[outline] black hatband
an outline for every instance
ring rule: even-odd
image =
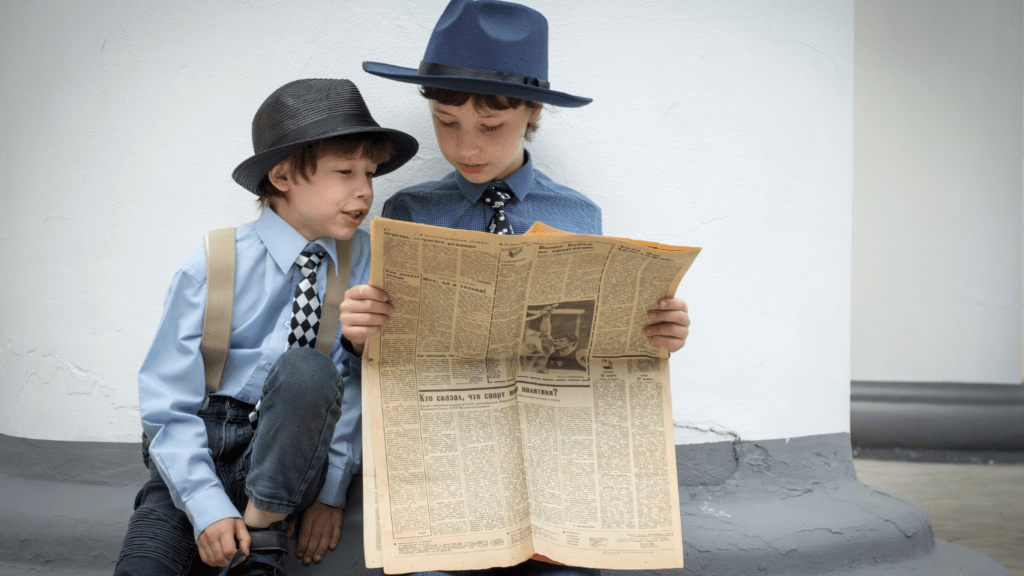
[[[438,76],[467,77],[501,81],[549,89],[549,83],[545,80],[510,73],[506,73],[449,65],[426,62],[421,62],[417,74],[423,76]]]

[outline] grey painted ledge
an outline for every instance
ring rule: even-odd
[[[851,419],[852,443],[857,455],[881,459],[931,462],[1024,463],[1024,389],[1022,385],[853,381],[851,385]]]
[[[917,505],[858,483],[854,470],[848,433],[785,439],[676,446],[685,555],[685,569],[658,571],[604,571],[608,575],[672,574],[679,575],[785,574],[790,575],[848,574],[858,576],[925,574],[932,576],[971,574],[1013,576],[1007,569],[981,554],[933,538],[930,522]],[[112,571],[137,490],[147,476],[141,462],[138,444],[84,443],[38,441],[0,435],[0,494],[4,494],[0,514],[0,570],[9,565],[30,566],[33,571],[63,574]],[[364,568],[361,543],[362,509],[360,484],[352,484],[341,544],[321,565],[307,568],[290,558],[286,563],[290,575],[345,575],[380,574]]]

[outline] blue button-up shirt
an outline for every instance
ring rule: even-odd
[[[204,246],[199,246],[186,260],[171,280],[157,334],[138,375],[142,425],[151,442],[150,451],[177,507],[185,511],[193,525],[196,538],[213,522],[240,515],[218,480],[207,445],[206,426],[197,415],[205,398],[205,379],[200,344],[206,301],[206,258]],[[267,375],[279,356],[286,350],[293,294],[302,274],[293,263],[309,242],[274,212],[266,208],[258,220],[236,228],[236,269],[231,344],[218,394],[254,405],[260,398]],[[337,424],[329,456],[326,482],[317,500],[342,509],[348,484],[361,462],[360,391],[360,363],[341,347],[339,326],[331,356],[345,380],[341,419]],[[368,282],[370,253],[369,235],[359,229],[352,239],[350,287]],[[318,289],[322,300],[326,287],[327,259],[317,269]],[[337,261],[334,239],[317,239],[332,261]]]
[[[511,189],[514,197],[503,209],[515,234],[523,234],[538,220],[566,232],[598,235],[602,233],[601,209],[591,200],[574,190],[556,183],[534,167],[530,156],[527,152],[525,165],[504,180]],[[382,216],[387,218],[458,229],[484,231],[494,212],[491,208],[479,200],[488,183],[475,184],[467,180],[456,170],[441,180],[423,183],[401,190],[386,201],[382,210]]]

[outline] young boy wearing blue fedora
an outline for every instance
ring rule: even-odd
[[[359,361],[345,352],[333,311],[321,306],[350,286],[367,282],[370,255],[368,233],[357,228],[368,212],[373,198],[372,179],[397,169],[414,156],[419,144],[408,134],[379,126],[370,114],[356,86],[348,80],[314,79],[291,82],[274,91],[259,108],[252,123],[254,155],[235,168],[233,179],[257,196],[263,209],[258,219],[233,229],[233,243],[214,242],[215,232],[186,259],[171,281],[158,331],[139,373],[140,410],[143,427],[143,455],[151,477],[138,494],[115,574],[205,574],[218,567],[231,574],[283,575],[280,560],[288,550],[287,520],[301,514],[297,552],[306,563],[318,562],[339,540],[346,489],[361,460]],[[207,320],[227,312],[220,362],[212,361]],[[223,268],[234,276],[226,285],[218,281]],[[223,374],[209,375],[213,364],[219,364]],[[226,303],[216,300],[226,290]]]
[[[522,234],[537,220],[569,233],[602,234],[600,207],[577,191],[559,184],[538,170],[524,144],[536,129],[543,104],[580,108],[593,100],[553,90],[548,81],[548,23],[540,12],[519,4],[497,0],[451,0],[431,34],[422,62],[416,69],[364,61],[365,71],[393,80],[420,85],[422,94],[429,100],[435,135],[442,154],[455,169],[441,180],[426,182],[401,190],[384,203],[383,217],[447,227],[507,234]],[[392,309],[385,292],[371,286],[359,286],[347,292],[342,307],[341,322],[354,351],[361,353],[364,341],[388,322]],[[643,329],[651,342],[674,352],[684,346],[690,322],[685,301],[670,296],[659,301],[659,308],[648,312],[651,323]]]
[[[591,99],[553,90],[548,81],[548,26],[544,15],[523,5],[495,0],[452,0],[435,25],[419,68],[413,69],[373,62],[362,63],[366,72],[393,80],[420,85],[422,95],[429,100],[435,135],[442,154],[455,169],[444,178],[403,189],[385,202],[382,212],[383,217],[445,227],[505,234],[524,233],[536,220],[571,233],[602,234],[600,207],[577,191],[559,184],[537,170],[524,145],[536,128],[543,104],[575,108],[590,103]],[[361,355],[365,341],[388,323],[393,307],[384,291],[364,284],[349,290],[341,307],[340,322],[354,352]],[[651,322],[644,330],[650,341],[674,352],[684,345],[690,322],[684,300],[667,296],[648,314]],[[531,560],[514,567],[485,571],[491,574],[594,574],[600,571]]]

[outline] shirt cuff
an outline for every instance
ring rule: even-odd
[[[242,518],[237,509],[223,490],[209,489],[194,495],[185,502],[186,513],[194,528],[194,536],[197,541],[204,530],[215,522],[228,518]]]
[[[352,473],[333,466],[328,466],[324,484],[317,498],[317,501],[339,509],[344,509],[346,503],[347,491],[353,475]]]

